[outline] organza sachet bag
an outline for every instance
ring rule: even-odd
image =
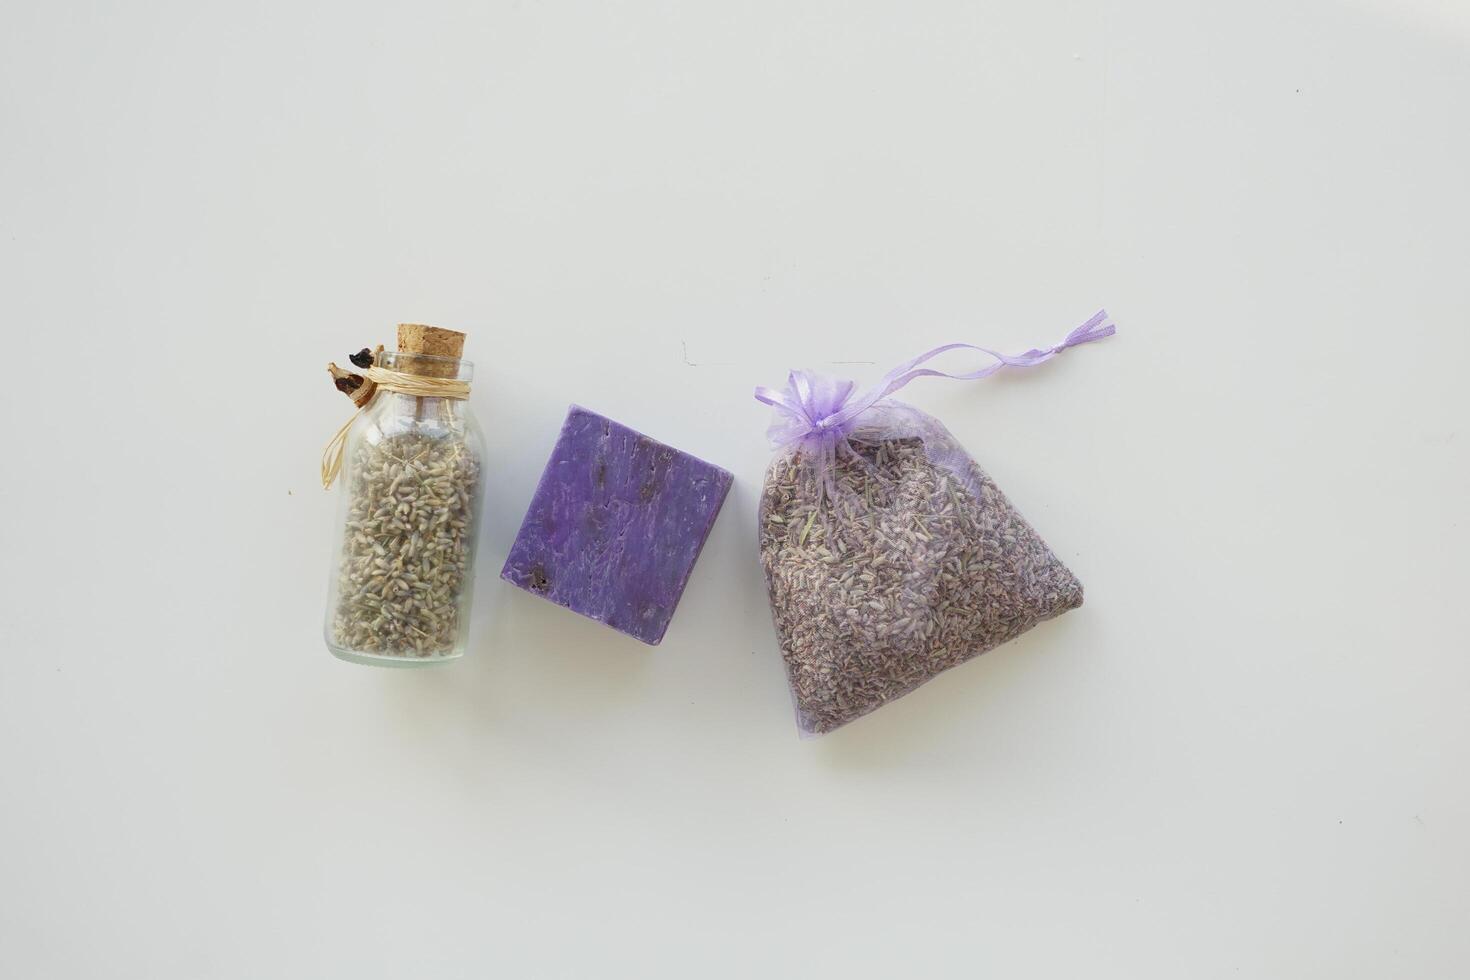
[[[888,397],[919,376],[975,380],[1007,367],[1034,367],[1068,348],[1112,336],[1116,329],[1101,311],[1055,346],[1010,356],[965,344],[942,345],[893,370],[871,391],[856,395],[854,382],[793,370],[783,391],[757,387],[756,398],[776,409],[768,434],[778,452],[766,475],[758,518],[761,555],[772,612],[801,731],[812,736],[831,731],[907,693],[951,667],[967,661],[1082,603],[1082,585],[937,419]],[[951,374],[921,366],[942,353],[961,349],[981,352],[995,361],[971,373]]]

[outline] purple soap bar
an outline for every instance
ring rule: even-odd
[[[694,565],[732,482],[730,473],[573,404],[501,574],[504,580],[652,645],[661,641]]]

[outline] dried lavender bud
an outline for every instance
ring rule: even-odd
[[[362,441],[351,458],[348,512],[331,630],[333,641],[345,649],[374,655],[426,658],[451,654],[459,636],[461,591],[473,551],[473,508],[480,466],[475,454],[461,439],[429,436],[411,432],[386,436],[376,442]]]
[[[349,355],[350,362],[361,369],[366,369],[372,366],[374,359],[372,350],[366,347],[354,354]]]
[[[767,473],[760,514],[760,555],[767,579],[773,617],[802,729],[812,733],[828,732],[906,694],[924,682],[1082,603],[1082,586],[991,481],[956,445],[951,459],[961,458],[969,479],[931,461],[920,438],[852,440],[853,453],[838,455],[831,496],[814,488],[800,455],[779,456]]]

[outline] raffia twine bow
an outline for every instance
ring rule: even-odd
[[[362,387],[367,393],[360,401],[354,396],[358,409],[336,433],[325,447],[321,467],[321,478],[324,489],[329,489],[340,472],[344,459],[347,436],[353,424],[374,402],[379,391],[385,390],[418,397],[430,397],[463,400],[469,397],[471,385],[464,380],[434,378],[387,369],[374,365],[363,371],[364,383]]]

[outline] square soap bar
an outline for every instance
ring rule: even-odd
[[[661,641],[694,565],[732,483],[731,473],[652,439],[589,410],[573,405],[500,575],[508,582],[652,645]]]

